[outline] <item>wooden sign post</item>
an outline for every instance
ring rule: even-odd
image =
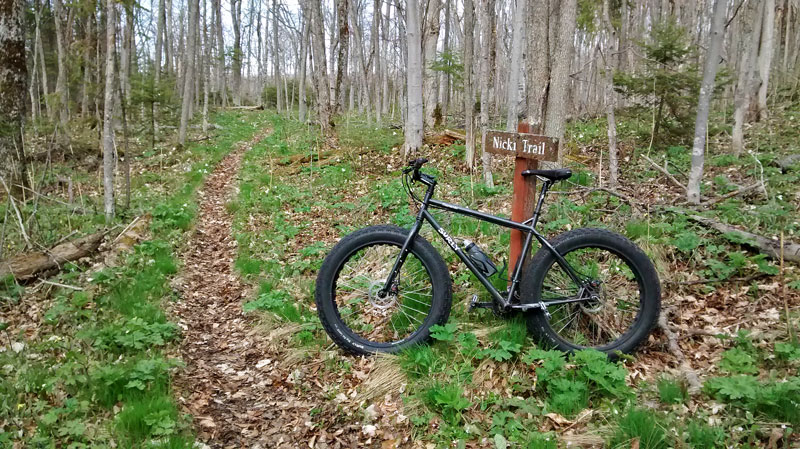
[[[535,134],[530,134],[530,123],[518,123],[518,133],[494,131],[487,131],[482,147],[490,153],[504,155],[513,155],[515,159],[511,219],[519,223],[532,217],[535,206],[536,192],[536,176],[522,177],[522,171],[529,169],[538,169],[539,160],[550,161],[557,161],[558,145],[557,139]],[[524,240],[522,232],[517,230],[512,230],[510,240],[509,273],[510,277],[521,253]]]

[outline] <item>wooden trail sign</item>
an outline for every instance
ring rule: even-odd
[[[483,148],[490,153],[504,155],[512,155],[519,158],[549,161],[553,162],[557,161],[558,151],[558,140],[550,137],[522,132],[517,133],[498,131],[487,131],[483,144]],[[529,129],[527,124],[520,123],[519,128]]]
[[[538,164],[540,160],[556,162],[558,154],[558,139],[530,133],[532,127],[527,123],[518,123],[518,133],[498,131],[489,131],[484,135],[483,148],[490,153],[515,157],[511,219],[517,222],[525,221],[531,217],[535,208],[536,186],[536,176],[522,177],[522,171],[529,169],[538,169]],[[524,243],[524,237],[521,231],[511,229],[509,264],[509,280],[515,267]]]

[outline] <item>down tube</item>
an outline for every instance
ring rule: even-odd
[[[463,251],[457,244],[453,238],[444,230],[427,210],[423,210],[423,216],[442,237],[443,239],[458,256],[467,266],[494,298],[497,301],[501,304],[506,304],[506,301],[500,293],[482,273],[478,269],[468,256]]]

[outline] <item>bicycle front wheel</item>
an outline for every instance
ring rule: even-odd
[[[550,243],[574,270],[583,285],[578,284],[557,261],[553,253],[545,248],[540,249],[530,262],[528,275],[523,281],[523,291],[528,297],[526,302],[543,302],[547,309],[547,313],[537,310],[528,315],[529,329],[549,345],[568,352],[586,348],[594,348],[615,357],[616,352],[630,353],[647,338],[658,317],[660,309],[660,286],[657,274],[651,261],[633,242],[621,235],[600,229],[583,228],[562,234]],[[553,303],[575,299],[575,302]]]
[[[430,326],[447,322],[451,304],[451,281],[446,265],[431,244],[418,235],[414,240],[389,292],[383,294],[382,290],[408,235],[408,231],[394,226],[376,226],[360,230],[342,239],[325,259],[318,275],[315,298],[319,316],[324,328],[334,342],[349,352],[364,355],[379,352],[394,353],[406,347],[428,340]]]

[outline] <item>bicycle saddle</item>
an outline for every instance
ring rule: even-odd
[[[570,178],[572,174],[571,170],[566,168],[561,169],[547,170],[525,170],[521,173],[523,177],[532,176],[530,175],[540,176],[548,179],[552,181],[557,181]]]

